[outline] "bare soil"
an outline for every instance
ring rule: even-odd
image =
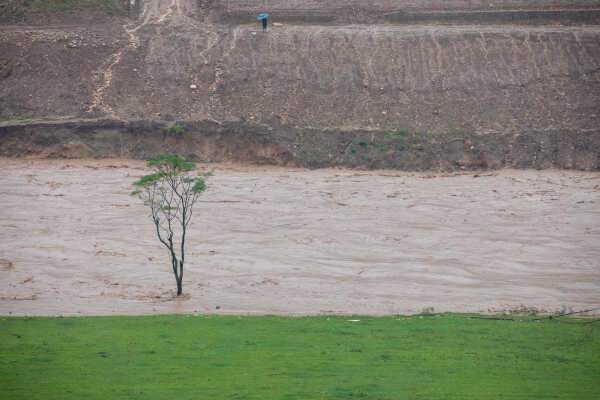
[[[216,173],[196,210],[188,248],[189,261],[185,273],[183,298],[174,298],[175,285],[166,251],[156,239],[146,208],[130,195],[131,182],[146,172],[143,162],[127,160],[68,160],[0,159],[3,174],[0,178],[0,315],[89,315],[166,313],[373,314],[417,313],[425,310],[475,312],[580,310],[600,307],[600,174],[596,172],[503,170],[476,174],[409,173],[385,170],[363,172],[340,169],[309,170],[275,167],[250,167],[227,164],[205,164]]]
[[[0,123],[3,144],[21,133],[22,122],[62,121],[85,124],[100,119],[123,122],[148,121],[162,134],[161,124],[239,124],[238,147],[265,139],[252,124],[260,125],[271,136],[286,139],[265,150],[252,152],[262,164],[265,160],[261,153],[286,153],[265,158],[299,166],[421,169],[468,169],[514,167],[600,169],[599,131],[600,77],[600,6],[592,0],[506,1],[379,1],[338,0],[319,3],[311,0],[250,2],[243,1],[142,0],[129,16],[99,18],[97,24],[87,23],[87,13],[45,24],[0,26]],[[388,139],[377,139],[377,132],[401,130],[424,133],[423,138],[391,146]],[[270,11],[272,24],[266,34],[257,27],[256,12]],[[33,128],[24,141],[43,142],[48,133]],[[215,130],[193,130],[194,140],[203,141]],[[222,160],[219,147],[213,147],[213,153],[202,160]],[[107,156],[79,145],[85,156]],[[3,146],[0,155],[19,156],[21,150],[12,153]],[[457,136],[465,138],[461,144],[451,143]],[[356,147],[355,138],[370,146]],[[57,146],[70,146],[69,142],[56,142]],[[127,153],[126,157],[143,157]]]
[[[68,25],[0,26],[0,118],[111,118],[123,120],[249,120],[275,126],[279,123],[305,127],[353,128],[378,127],[413,129],[434,132],[464,131],[471,133],[490,132],[497,135],[535,130],[597,131],[600,94],[600,8],[595,1],[465,1],[364,1],[344,0],[317,2],[308,0],[255,2],[241,1],[144,0],[131,18],[113,18],[101,24],[76,23],[73,17]],[[267,34],[257,32],[256,13],[267,8],[275,24]],[[473,12],[479,16],[441,22],[452,13]],[[597,19],[572,21],[573,11]],[[553,12],[552,17],[532,17],[524,12]]]

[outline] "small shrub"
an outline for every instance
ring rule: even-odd
[[[183,133],[184,131],[185,130],[183,125],[177,124],[173,124],[175,125],[171,125],[168,129],[169,132],[179,134]]]
[[[408,135],[408,131],[400,128],[396,132],[396,136],[401,137],[406,137]]]
[[[360,141],[359,144],[359,146],[363,147],[367,146],[367,143],[364,141]]]

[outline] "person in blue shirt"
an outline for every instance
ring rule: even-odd
[[[263,17],[265,18],[262,18],[262,25],[263,31],[264,33],[267,29],[267,25],[268,21],[267,22],[267,17]]]
[[[266,13],[262,13],[258,15],[258,19],[261,20],[263,29],[263,31],[264,33],[267,29],[268,19],[267,21],[268,14]]]

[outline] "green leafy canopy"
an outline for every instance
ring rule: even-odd
[[[160,173],[155,173],[143,176],[141,179],[133,183],[134,186],[145,187],[151,186],[156,183],[160,181],[162,178],[166,176],[166,174],[162,173],[158,172]]]
[[[200,178],[197,178],[196,177],[194,186],[192,187],[192,191],[198,193],[203,192],[206,188],[206,186],[204,180]]]
[[[173,154],[160,154],[148,161],[147,165],[157,172],[143,176],[132,185],[142,188],[147,188],[160,183],[164,178],[176,176],[192,171],[195,167],[195,163],[188,161],[181,157]],[[196,193],[203,192],[206,188],[205,180],[202,178],[212,176],[212,172],[199,172],[196,177],[185,177],[181,180],[185,183],[193,184],[191,190]],[[140,196],[141,190],[135,190],[130,194],[133,196]]]

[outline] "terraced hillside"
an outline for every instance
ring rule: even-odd
[[[595,0],[521,1],[449,1],[335,0],[331,1],[147,0],[120,16],[100,19],[103,23],[80,25],[74,17],[55,25],[3,25],[0,29],[0,117],[8,121],[1,123],[1,155],[35,154],[143,157],[155,150],[173,149],[199,160],[236,160],[318,167],[336,165],[371,168],[434,169],[522,167],[599,169],[600,165],[600,7]],[[254,15],[264,10],[270,13],[271,28],[265,34],[259,29]],[[176,123],[186,127],[182,134],[174,134],[167,128]]]

